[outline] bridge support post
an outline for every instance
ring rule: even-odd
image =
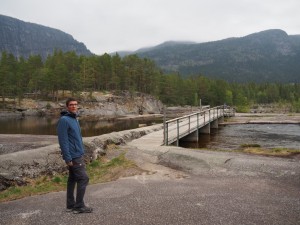
[[[210,134],[210,123],[207,124],[201,128],[199,130],[200,135],[201,133],[204,134]]]
[[[223,123],[224,121],[224,115],[218,119],[218,123]]]
[[[197,142],[199,141],[199,130],[197,130],[193,132],[186,136],[180,139],[184,141]]]
[[[218,127],[218,119],[214,120],[211,122],[211,128],[215,128],[216,130]]]

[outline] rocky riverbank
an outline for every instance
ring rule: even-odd
[[[31,149],[21,151],[0,155],[0,191],[5,189],[10,186],[15,185],[22,185],[26,184],[26,178],[34,178],[44,174],[52,175],[56,173],[61,173],[67,170],[64,162],[61,158],[60,150],[58,144],[45,145],[47,146]],[[111,144],[121,145],[133,139],[139,138],[144,135],[162,129],[162,124],[157,125],[112,133],[93,137],[87,137],[83,139],[86,151],[85,160],[88,162],[101,156],[106,154],[107,146]],[[2,140],[4,139],[8,142],[19,139],[14,146],[23,145],[26,138],[27,138],[27,142],[35,142],[41,144],[46,142],[50,144],[48,137],[44,137],[31,135],[22,135],[14,136],[0,135]],[[53,135],[53,141],[55,140]]]
[[[66,168],[64,163],[61,158],[56,136],[24,135],[12,135],[2,134],[0,137],[0,146],[7,154],[0,155],[0,191],[11,185],[20,184],[24,183],[24,179],[27,177],[35,177],[41,174],[51,174],[64,171]],[[111,133],[94,137],[84,138],[85,147],[87,151],[86,160],[88,161],[96,158],[106,153],[106,147],[110,144],[122,145],[132,140],[163,128],[161,124],[148,127],[139,128],[125,131]],[[225,123],[287,123],[300,123],[300,114],[236,114],[236,116],[226,120]]]
[[[78,96],[75,97],[79,100],[79,109],[80,115],[88,117],[92,116],[103,117],[117,117],[129,115],[136,115],[159,114],[163,111],[163,104],[157,99],[150,95],[143,94],[139,93],[131,94],[128,92],[124,92],[116,94],[112,93],[95,92],[91,93],[83,92]],[[49,101],[27,98],[25,98],[18,102],[14,99],[6,99],[5,104],[5,108],[0,111],[0,119],[12,117],[19,118],[27,116],[57,116],[65,106],[65,100],[72,95],[66,92],[63,97],[60,97],[61,101]]]

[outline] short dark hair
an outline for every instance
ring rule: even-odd
[[[69,103],[72,101],[78,101],[76,99],[71,97],[72,98],[68,98],[66,101],[66,105],[68,108]]]

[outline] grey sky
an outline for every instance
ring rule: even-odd
[[[230,37],[239,37],[264,30],[271,29],[281,29],[290,34],[300,34],[300,0],[294,0],[179,0],[0,0],[0,14],[13,17],[27,22],[31,22],[58,29],[70,34],[78,41],[82,42],[95,54],[100,54],[123,50],[136,50],[143,47],[154,46],[169,40],[204,42],[218,40]]]

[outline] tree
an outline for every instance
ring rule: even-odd
[[[120,90],[121,88],[121,77],[123,73],[124,75],[124,68],[121,57],[117,54],[111,58],[112,67],[111,72],[112,72],[111,77],[111,79],[108,86],[109,86],[109,90]]]
[[[20,69],[22,76],[23,84],[26,86],[22,88],[26,90],[27,91],[32,92],[36,95],[34,96],[37,97],[37,93],[41,90],[40,89],[41,84],[40,83],[42,79],[40,70],[41,71],[44,65],[43,64],[42,59],[39,55],[37,56],[30,56],[28,60],[27,61],[26,65],[20,67]]]
[[[80,80],[80,59],[73,50],[72,52],[66,52],[64,55],[64,63],[66,71],[66,75],[64,88],[65,90],[69,90],[73,93],[81,89]]]
[[[233,104],[233,95],[231,90],[226,90],[225,97],[225,103],[228,105],[232,106]]]
[[[14,94],[15,86],[15,81],[17,69],[17,62],[15,57],[11,54],[7,54],[6,52],[2,52],[2,55],[0,63],[0,85],[1,93],[2,97],[3,107],[5,107],[5,97],[11,95],[15,98],[15,92]]]
[[[48,73],[49,87],[48,87],[51,91],[52,96],[53,100],[59,101],[58,100],[58,94],[59,90],[63,90],[67,89],[68,80],[67,79],[67,68],[64,62],[63,52],[61,51],[57,51],[55,50],[53,55],[48,57],[45,64],[46,64],[46,68],[48,69]]]
[[[98,71],[100,76],[96,80],[98,84],[100,90],[109,90],[109,85],[111,82],[112,73],[111,56],[106,53],[105,54],[99,57],[99,69]]]
[[[242,93],[238,93],[235,99],[235,103],[237,111],[240,112],[248,112],[249,110],[249,106],[247,97],[243,96]]]
[[[96,79],[94,66],[93,63],[94,56],[90,56],[92,57],[82,57],[81,63],[80,66],[80,80],[81,86],[83,91],[88,91],[95,90],[95,79]]]

